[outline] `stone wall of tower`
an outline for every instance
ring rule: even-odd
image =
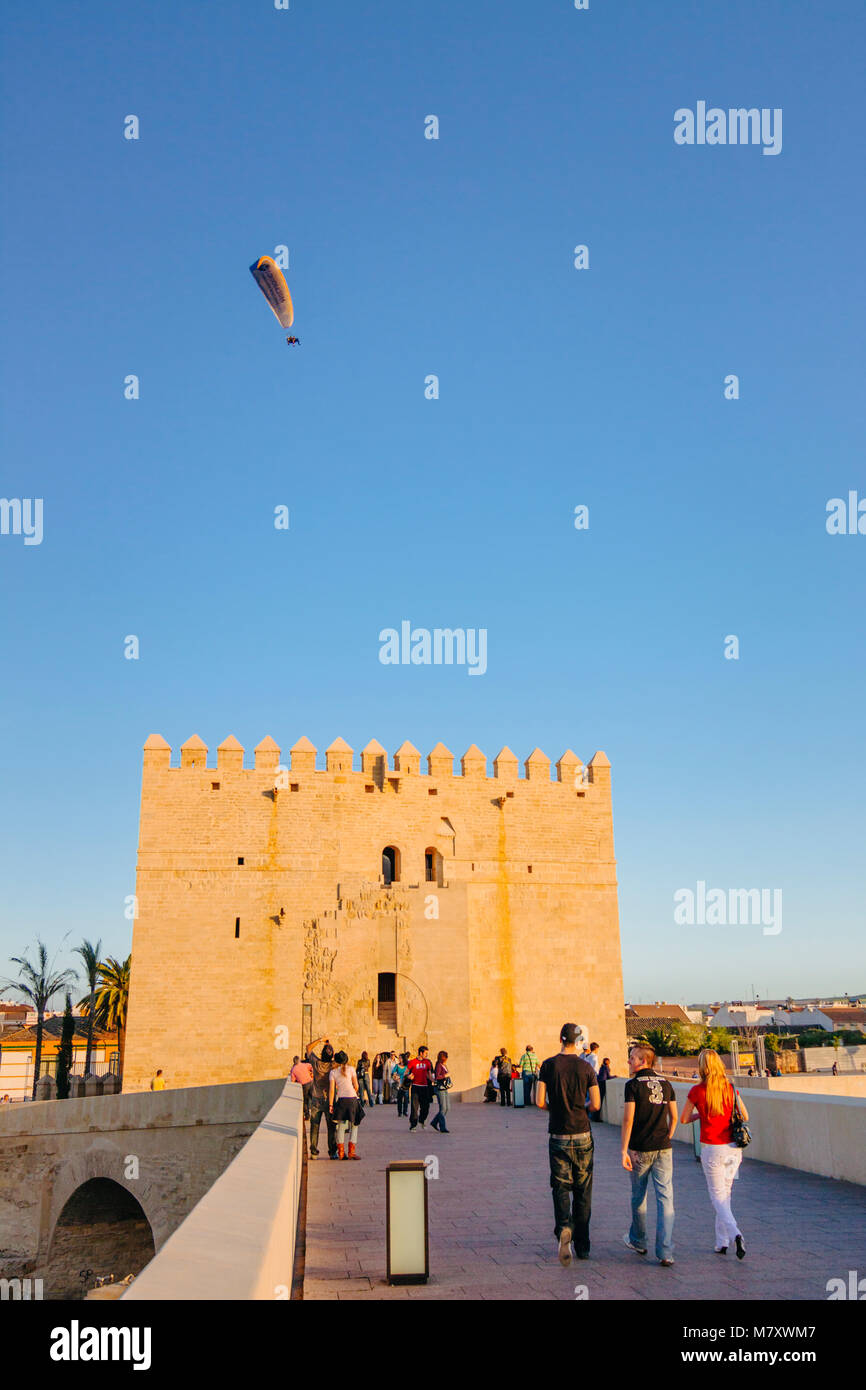
[[[559,1025],[567,1019],[585,1023],[619,1072],[625,1070],[625,1037],[609,763],[597,753],[586,770],[571,752],[560,759],[552,782],[549,760],[536,749],[519,776],[515,755],[502,749],[489,778],[486,756],[473,746],[455,776],[451,752],[437,744],[422,773],[420,753],[405,743],[390,763],[380,744],[367,745],[357,771],[352,750],[338,739],[318,770],[316,750],[304,738],[292,749],[290,769],[279,769],[280,749],[268,738],[256,750],[254,768],[244,767],[244,750],[233,737],[220,744],[214,768],[200,739],[190,739],[181,750],[181,767],[172,767],[170,746],[154,735],[145,746],[125,1089],[143,1089],[160,1066],[170,1087],[283,1076],[305,1040],[304,1027],[347,1048],[354,1062],[362,1048],[445,1047],[458,1089],[483,1081],[493,1053],[503,1044],[517,1057],[528,1040],[542,1056],[556,1050]],[[379,1020],[378,981],[381,971],[396,975],[396,1028]],[[388,845],[399,851],[398,881],[387,887],[382,876],[382,850]],[[425,879],[425,853],[436,850],[435,882]]]

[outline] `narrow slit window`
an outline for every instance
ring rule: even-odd
[[[238,916],[235,921],[235,939],[239,939],[240,933],[240,919]]]

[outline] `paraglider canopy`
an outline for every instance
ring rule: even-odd
[[[282,271],[272,258],[266,255],[261,257],[250,267],[250,271],[279,322],[283,328],[291,328],[293,321],[293,306],[288,286]]]

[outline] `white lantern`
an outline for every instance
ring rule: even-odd
[[[392,1284],[425,1283],[429,1276],[428,1211],[426,1168],[423,1159],[391,1163],[386,1167],[387,1261],[387,1283]]]

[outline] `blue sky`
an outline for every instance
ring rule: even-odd
[[[7,325],[2,496],[44,498],[43,544],[0,535],[3,742],[0,751],[0,971],[41,932],[52,948],[88,935],[123,956],[132,937],[122,906],[134,887],[141,744],[155,730],[176,747],[195,731],[213,748],[231,732],[250,750],[268,732],[286,749],[304,732],[322,749],[335,738],[483,750],[607,752],[612,762],[626,996],[645,1000],[864,990],[864,537],[826,534],[826,501],[866,487],[862,456],[862,172],[858,162],[865,14],[858,3],[681,4],[478,1],[294,0],[286,13],[264,0],[151,0],[145,7],[84,0],[5,14],[3,300]],[[673,111],[697,104],[783,108],[783,149],[675,146]],[[382,666],[377,633],[400,624],[488,629],[488,670]],[[712,887],[782,889],[783,932],[676,925],[672,895],[702,880]],[[289,350],[246,267],[286,244],[300,347]],[[739,374],[740,400],[723,399],[725,374]],[[140,400],[123,399],[126,374],[140,376]],[[140,660],[123,659],[125,635],[140,637]],[[290,531],[273,529],[276,505],[290,507]],[[740,637],[740,660],[723,659],[726,634]],[[589,246],[589,270],[573,269],[574,245]],[[127,114],[140,117],[140,140],[122,138]],[[426,115],[439,116],[440,140],[424,139]],[[577,504],[590,507],[589,530],[572,525]],[[440,399],[424,399],[429,373],[440,377]]]

